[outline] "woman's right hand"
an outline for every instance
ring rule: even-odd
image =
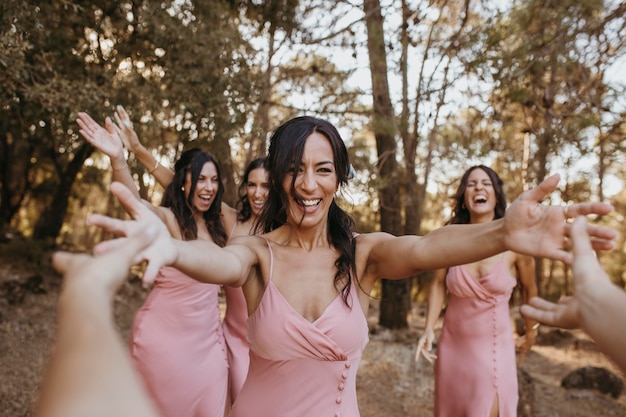
[[[427,328],[424,332],[420,338],[417,345],[417,349],[415,357],[415,362],[419,362],[420,354],[423,355],[428,362],[433,363],[437,356],[435,354],[431,353],[433,344],[435,340],[435,335],[433,329]]]
[[[88,114],[84,112],[79,112],[77,122],[80,128],[79,133],[91,144],[106,155],[113,161],[117,158],[125,159],[122,143],[117,133],[113,122],[107,117],[105,121],[106,129],[100,125]]]
[[[128,114],[122,106],[118,105],[115,112],[114,116],[117,123],[117,131],[122,141],[127,149],[136,153],[136,149],[143,147],[139,140],[137,133],[134,131],[133,124]]]

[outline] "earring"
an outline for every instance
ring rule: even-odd
[[[184,186],[181,186],[181,191],[185,192],[183,191],[185,191]]]

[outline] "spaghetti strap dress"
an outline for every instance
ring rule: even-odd
[[[437,350],[437,357],[435,365],[435,417],[483,417],[488,416],[496,395],[499,401],[499,417],[515,417],[518,399],[518,388],[514,340],[509,311],[509,299],[518,280],[510,274],[503,257],[488,274],[477,279],[471,275],[464,265],[449,268],[446,277],[446,282],[450,297]]]
[[[268,243],[270,258],[270,278],[257,310],[248,318],[248,336],[250,343],[250,366],[247,378],[231,412],[232,417],[359,417],[356,390],[356,374],[363,350],[368,342],[368,328],[365,316],[359,302],[356,282],[352,280],[348,300],[351,308],[346,305],[340,294],[331,302],[317,320],[310,322],[293,309],[272,281],[273,257],[270,241]]]
[[[242,387],[248,372],[249,362],[249,344],[247,338],[247,324],[248,318],[246,301],[242,289],[239,287],[223,286],[227,305],[226,312],[224,316],[223,327],[224,335],[227,347],[227,353],[229,368],[229,385],[230,397],[231,403],[235,401]]]
[[[165,417],[223,417],[226,405],[228,373],[228,366],[219,310],[218,297],[221,286],[199,282],[172,267],[163,267],[159,272],[153,288],[134,318],[130,343],[130,349],[134,364],[141,375],[149,392]]]
[[[227,348],[227,356],[229,367],[229,391],[231,404],[235,401],[247,375],[249,364],[249,343],[247,339],[247,323],[248,319],[247,304],[241,287],[223,286],[224,293],[226,300],[226,310],[222,325]],[[232,238],[237,225],[235,222],[228,236]]]

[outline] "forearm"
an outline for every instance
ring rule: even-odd
[[[594,290],[583,296],[579,295],[580,304],[581,326],[595,341],[599,348],[619,365],[623,372],[626,372],[626,333],[615,326],[626,318],[626,292],[611,283],[596,284],[603,286],[602,290]]]
[[[112,180],[123,184],[130,190],[136,198],[140,198],[136,185],[133,179],[131,174],[125,157],[122,152],[122,154],[114,156],[110,156],[110,161],[112,169]]]
[[[445,286],[433,281],[429,293],[428,303],[426,317],[425,330],[434,330],[435,325],[442,311],[445,300]]]
[[[139,162],[147,169],[149,174],[153,175],[159,184],[164,188],[165,188],[173,181],[174,173],[170,170],[160,164],[156,157],[147,149],[143,145],[140,144],[133,146],[132,150]]]
[[[36,413],[36,417],[133,416],[157,416],[158,414],[148,398],[139,379],[133,372],[133,367],[125,347],[115,329],[109,297],[106,292],[90,286],[64,288],[59,298],[58,325],[55,346],[48,364]]]

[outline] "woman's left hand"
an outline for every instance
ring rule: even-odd
[[[607,203],[581,203],[565,206],[549,206],[540,204],[541,200],[555,189],[559,181],[559,175],[553,175],[542,182],[535,188],[521,194],[511,205],[504,217],[505,245],[509,250],[530,255],[560,260],[568,264],[572,263],[573,257],[571,253],[566,250],[570,248],[569,238],[571,229],[571,225],[567,220],[592,214],[605,215],[612,211],[613,207]],[[595,250],[611,250],[614,246],[614,240],[618,234],[612,229],[607,227],[587,225],[587,231],[592,240],[592,245]]]

